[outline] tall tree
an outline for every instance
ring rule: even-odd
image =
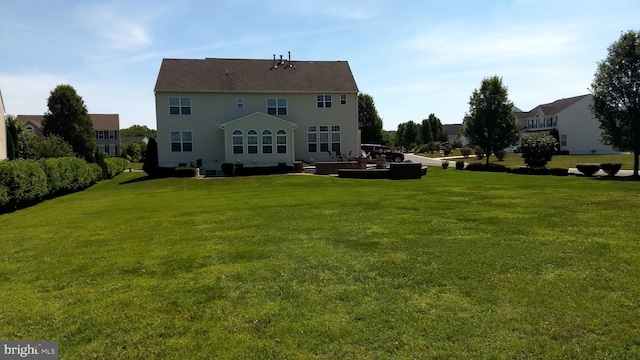
[[[445,132],[444,127],[440,120],[435,114],[431,113],[428,118],[428,120],[430,123],[432,134],[432,141],[437,141],[442,142],[448,140],[447,135]]]
[[[372,95],[361,93],[358,96],[358,125],[361,132],[361,141],[364,143],[380,143],[383,139],[382,135],[383,123],[382,118],[378,115]]]
[[[72,147],[76,156],[84,158],[88,160],[92,159],[97,147],[97,142],[94,129],[93,124],[83,100],[72,86],[68,85],[59,85],[53,90],[52,90],[48,99],[48,110],[45,114],[43,122],[43,132],[45,136],[54,135],[58,135]]]
[[[420,143],[420,125],[411,120],[407,122],[399,124],[398,127],[396,140],[396,144],[401,146],[408,147],[414,146]]]
[[[433,134],[431,128],[431,124],[429,120],[430,119],[423,119],[420,128],[421,139],[423,144],[427,144],[432,141],[433,141]]]
[[[629,31],[622,34],[618,40],[609,46],[607,57],[599,63],[591,86],[593,94],[592,110],[600,125],[603,143],[610,145],[615,149],[621,151],[632,151],[634,155],[634,164],[633,177],[639,178],[640,137],[640,31]]]
[[[474,89],[469,101],[469,112],[465,117],[463,123],[463,133],[471,143],[482,148],[486,157],[486,165],[489,166],[489,158],[492,152],[501,150],[509,146],[516,144],[519,138],[519,125],[513,109],[513,103],[509,100],[507,88],[503,85],[502,78],[495,76],[483,79],[480,89]]]
[[[7,159],[12,160],[19,158],[19,136],[21,132],[25,130],[23,125],[15,116],[11,115],[6,115],[5,118],[6,127],[6,131]]]
[[[139,137],[156,138],[157,134],[157,131],[149,128],[145,125],[133,125],[128,128],[120,130],[120,137]]]

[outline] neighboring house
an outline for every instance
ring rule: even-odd
[[[89,114],[92,120],[96,138],[98,143],[98,150],[113,156],[119,156],[121,153],[119,122],[119,114]],[[17,119],[21,121],[27,130],[39,136],[43,136],[43,115],[17,115]]]
[[[219,171],[223,163],[241,164],[248,167],[287,164],[300,160],[311,162],[330,160],[329,152],[355,155],[360,153],[360,132],[358,128],[358,89],[347,61],[292,61],[274,56],[273,60],[227,59],[212,58],[198,59],[163,59],[155,88],[158,151],[159,165],[165,167],[190,165],[199,166],[203,172]]]
[[[458,139],[464,147],[468,143],[467,139],[461,134],[462,124],[444,124],[444,131],[447,136],[449,144],[454,144]]]
[[[1,90],[0,93],[0,118],[1,122],[0,129],[0,160],[4,160],[7,159],[7,138],[6,127],[5,116],[6,114],[4,105]]]
[[[539,105],[528,112],[515,112],[521,126],[521,134],[534,133],[550,134],[551,130],[557,129],[559,134],[561,151],[567,151],[571,154],[606,154],[617,153],[611,147],[601,143],[601,131],[599,127],[599,123],[590,109],[593,95],[588,94],[569,98],[557,100],[551,103]]]

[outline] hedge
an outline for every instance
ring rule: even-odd
[[[84,160],[76,158],[51,158],[40,160],[26,160],[22,159],[0,162],[0,210],[5,211],[27,206],[46,198],[87,188],[101,179],[102,170],[97,164],[87,164]]]
[[[124,171],[129,165],[129,161],[123,158],[117,157],[108,157],[104,158],[103,167],[103,177],[107,179],[111,179]]]

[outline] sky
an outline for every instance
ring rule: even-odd
[[[71,84],[83,99],[90,113],[119,114],[121,129],[136,124],[156,128],[153,92],[162,58],[201,59],[214,58],[270,59],[290,51],[292,60],[347,60],[360,91],[373,97],[385,130],[397,130],[397,124],[411,120],[419,122],[433,113],[445,124],[461,123],[469,108],[469,97],[485,78],[499,75],[508,89],[509,97],[518,108],[527,111],[538,105],[563,98],[587,94],[598,62],[606,57],[608,47],[626,30],[640,30],[640,0],[490,0],[486,1],[448,0],[323,0],[258,1],[248,0],[134,0],[119,1],[63,0],[0,0],[0,88],[7,114],[45,114],[50,93],[59,84]]]

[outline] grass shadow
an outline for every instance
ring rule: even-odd
[[[154,177],[147,175],[144,176],[120,182],[118,185],[124,185],[129,184],[142,182],[157,179],[159,179],[159,177]]]

